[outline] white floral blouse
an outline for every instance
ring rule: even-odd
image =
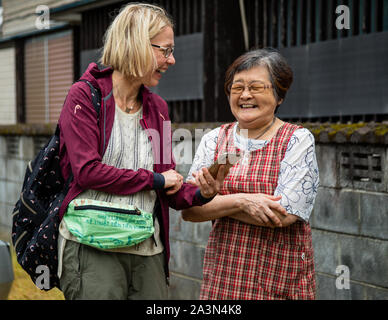
[[[311,214],[313,207],[319,184],[319,175],[315,151],[314,137],[309,130],[302,128],[296,130],[290,139],[284,158],[281,162],[277,188],[275,190],[274,195],[281,195],[280,204],[286,209],[289,214],[295,215],[307,222]],[[192,179],[192,173],[197,171],[204,167],[208,167],[214,162],[214,158],[218,135],[221,128],[216,128],[203,136],[197,150],[190,170],[186,180]],[[260,140],[248,139],[236,133],[236,127],[235,125],[233,135],[235,144],[240,150],[250,152],[264,147],[270,141],[264,140]]]

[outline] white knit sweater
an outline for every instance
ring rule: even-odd
[[[135,114],[129,114],[124,112],[116,105],[115,119],[107,148],[102,160],[102,163],[120,168],[137,170],[141,168],[153,171],[153,158],[151,144],[148,139],[147,135],[142,128],[139,121],[142,117],[142,107]],[[153,213],[154,206],[157,196],[155,190],[143,191],[127,196],[111,194],[95,190],[87,190],[76,197],[78,199],[85,198],[125,204],[134,205],[147,212]],[[160,238],[160,232],[159,221],[155,217],[155,231],[154,235],[156,242],[156,246],[152,237],[135,246],[109,250],[105,250],[116,252],[129,253],[146,256],[154,255],[162,252],[164,248]],[[66,240],[78,241],[68,230],[63,219],[60,226],[60,237],[58,245],[59,256],[61,266],[62,254]]]

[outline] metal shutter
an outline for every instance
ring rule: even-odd
[[[26,99],[26,123],[53,123],[57,122],[66,95],[73,81],[73,40],[71,31],[64,32],[28,40],[25,45],[25,77]]]
[[[0,49],[0,116],[0,124],[16,124],[16,94],[15,87],[16,89],[15,70],[15,50],[13,47],[11,48]]]

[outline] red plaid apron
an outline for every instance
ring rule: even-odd
[[[203,279],[201,288],[200,299],[209,299],[213,300],[230,299],[315,299],[315,285],[313,253],[310,224],[298,221],[287,227],[274,229],[247,224],[234,219],[225,217],[214,221],[204,258]],[[225,180],[220,194],[243,193],[262,193],[273,195],[276,188],[279,174],[280,163],[284,157],[289,140],[298,126],[284,123],[273,138],[264,148],[251,152],[248,162],[241,166],[241,159],[233,166]],[[236,123],[221,126],[215,157],[215,161],[221,153],[227,152],[242,153],[233,145],[233,127]]]

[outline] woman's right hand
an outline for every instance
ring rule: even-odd
[[[269,226],[276,227],[281,227],[282,225],[280,218],[271,210],[275,210],[282,215],[287,216],[288,214],[284,207],[280,205],[277,201],[281,199],[281,196],[273,196],[260,193],[245,193],[241,194],[240,207],[242,211],[250,216],[261,224],[265,224]]]
[[[170,189],[166,192],[167,196],[175,193],[182,187],[183,181],[183,176],[179,174],[179,173],[172,169],[169,170],[162,173],[160,173],[164,176],[165,182],[164,189]]]

